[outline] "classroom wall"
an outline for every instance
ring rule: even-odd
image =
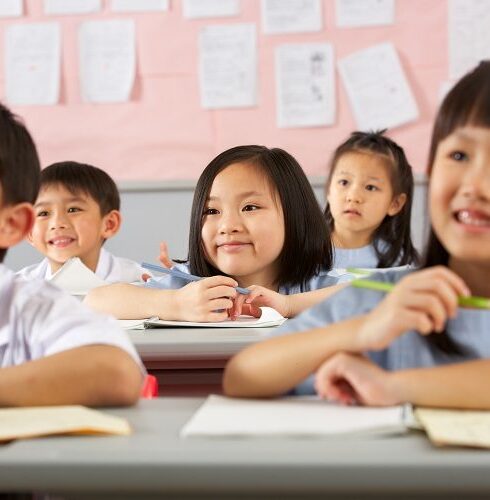
[[[140,261],[157,262],[159,243],[162,239],[167,241],[173,258],[185,258],[187,253],[188,232],[194,182],[184,182],[149,183],[120,183],[123,219],[122,228],[118,235],[107,242],[106,247],[117,255]],[[412,216],[412,234],[417,248],[422,248],[427,223],[426,210],[426,184],[423,176],[417,175],[416,180],[414,204]],[[22,243],[9,251],[5,262],[10,268],[17,270],[38,261],[42,258],[28,243]],[[325,177],[310,179],[319,201],[323,205],[323,189]]]
[[[336,77],[336,124],[327,127],[279,129],[276,122],[274,63],[275,49],[285,43],[328,42],[333,43],[336,60],[365,47],[388,41],[394,44],[419,109],[419,120],[390,131],[391,136],[405,147],[416,172],[424,171],[431,124],[439,98],[440,86],[448,77],[447,0],[396,0],[394,25],[357,28],[339,28],[335,26],[335,0],[323,0],[323,28],[321,32],[280,35],[266,35],[262,32],[259,0],[241,0],[241,15],[236,17],[199,20],[183,19],[181,0],[170,0],[170,11],[155,13],[123,14],[111,12],[109,0],[102,0],[103,10],[99,13],[83,15],[48,16],[44,14],[41,0],[24,0],[26,15],[20,18],[0,19],[0,67],[3,67],[3,35],[7,26],[18,23],[56,22],[60,24],[62,33],[62,70],[60,103],[54,106],[15,106],[14,110],[25,119],[37,142],[43,165],[69,159],[93,163],[105,169],[120,181],[196,179],[206,164],[219,152],[236,144],[256,143],[285,148],[298,158],[309,176],[324,176],[328,158],[335,147],[356,125],[342,82]],[[257,28],[258,62],[258,103],[255,107],[240,109],[205,110],[201,107],[198,80],[198,34],[207,25],[253,23]],[[78,30],[85,20],[134,19],[136,24],[137,52],[137,74],[129,102],[118,104],[92,104],[83,102],[80,96],[78,61]],[[0,72],[0,95],[4,95],[5,78]]]

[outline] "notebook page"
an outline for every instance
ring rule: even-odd
[[[265,435],[306,436],[358,433],[373,433],[390,434],[403,432],[407,430],[404,420],[404,406],[382,408],[343,406],[333,404],[315,397],[298,397],[267,400],[245,399],[235,399],[211,394],[181,431],[181,437],[202,436],[213,437],[222,436],[261,436]]]

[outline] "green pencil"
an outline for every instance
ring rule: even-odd
[[[351,285],[357,288],[363,288],[387,293],[393,290],[395,285],[391,283],[381,282],[364,279],[356,279],[350,282]],[[459,306],[481,309],[490,309],[490,300],[489,298],[473,296],[467,297],[461,295],[458,299]]]

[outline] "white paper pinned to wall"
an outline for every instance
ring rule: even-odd
[[[395,48],[392,43],[386,42],[354,53],[342,59],[337,63],[359,130],[366,130],[392,128],[416,120],[418,116],[418,110],[416,102],[402,68]]]
[[[336,12],[336,24],[340,27],[359,27],[385,25],[394,24],[395,0],[336,0],[335,8]]]
[[[98,12],[101,10],[101,0],[44,0],[44,13],[47,15],[61,15],[82,14],[86,14]]]
[[[199,74],[202,106],[208,109],[245,107],[255,106],[257,102],[257,64],[256,35],[255,24],[236,24],[234,25],[222,25],[206,26],[199,34]]]
[[[135,28],[133,20],[128,20],[89,21],[82,24],[79,34],[80,68],[82,99],[87,102],[123,102],[129,100],[134,81],[136,61],[135,50]]]
[[[261,0],[261,12],[263,32],[267,34],[294,33],[322,31],[323,25],[321,0]]]
[[[240,0],[183,0],[183,16],[188,19],[193,19],[217,17],[227,17],[238,16],[240,13]]]
[[[117,12],[142,12],[161,11],[165,11],[169,10],[169,0],[112,0],[111,6],[111,10]]]
[[[475,66],[482,60],[490,58],[490,2],[487,0],[450,0],[448,5],[449,9],[448,17],[449,51],[449,79],[458,79]]]
[[[23,0],[0,0],[0,17],[18,17],[23,15]]]
[[[277,48],[275,61],[276,79],[277,119],[279,127],[302,127],[325,126],[333,124],[335,119],[335,85],[333,48],[331,44],[325,43],[282,45]]]
[[[5,52],[6,96],[7,102],[12,105],[55,105],[59,99],[61,39],[59,23],[39,23],[37,24],[17,24],[9,26],[6,31]]]

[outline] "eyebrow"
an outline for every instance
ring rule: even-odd
[[[65,203],[87,203],[86,199],[78,197],[75,197],[65,200]],[[49,205],[53,203],[53,201],[42,201],[34,204],[35,208],[40,206]]]
[[[385,181],[381,178],[373,176],[369,176],[368,179],[368,180],[372,180],[382,182],[384,182]],[[338,173],[339,175],[343,175],[352,176],[353,174],[349,172],[345,171],[339,171]],[[334,175],[336,175],[335,173]]]
[[[246,198],[252,196],[266,196],[264,195],[266,194],[255,191],[246,191],[248,192],[239,193],[238,192],[237,197]],[[208,199],[208,201],[214,201],[219,200],[219,197],[213,196],[209,196]]]

